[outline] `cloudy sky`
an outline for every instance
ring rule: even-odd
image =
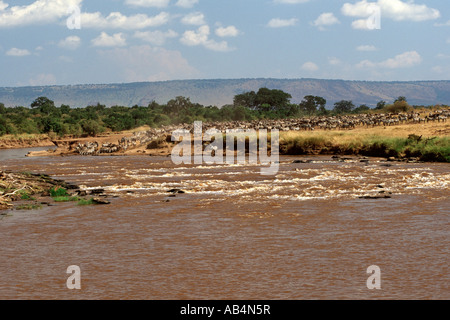
[[[244,78],[312,78],[358,80],[449,80],[450,68],[450,1],[444,0],[178,0],[0,0],[0,86],[15,86],[99,83],[115,83],[188,79]]]

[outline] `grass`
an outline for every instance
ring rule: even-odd
[[[53,200],[56,202],[73,202],[81,200],[78,197],[74,196],[59,196],[57,197],[53,197]]]
[[[89,198],[91,199],[79,199],[78,201],[78,205],[81,206],[93,205],[94,203],[93,198]]]
[[[301,155],[302,154],[359,154],[369,156],[392,157],[415,157],[422,161],[433,162],[450,162],[450,138],[448,135],[450,125],[442,123],[430,123],[421,125],[404,125],[392,127],[358,128],[354,130],[317,131],[283,132],[280,133],[280,150],[281,154]]]
[[[23,200],[36,200],[35,198],[30,195],[27,191],[23,190],[22,190],[17,193],[20,195],[20,199]]]
[[[47,139],[49,138],[47,134],[27,134],[23,133],[25,134],[12,134],[0,136],[0,141],[12,141],[10,140],[19,141],[38,140]]]
[[[42,205],[40,204],[27,204],[23,205],[20,205],[15,208],[17,210],[35,210],[42,209]]]
[[[70,196],[67,192],[67,190],[61,187],[52,187],[49,191],[51,197],[54,198],[62,197],[66,197]]]

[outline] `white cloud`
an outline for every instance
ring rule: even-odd
[[[369,60],[364,60],[357,64],[357,68],[380,68],[378,67],[389,69],[407,68],[415,66],[422,62],[422,58],[418,52],[414,51],[410,51],[398,55],[393,58],[388,59],[384,61],[376,63]]]
[[[340,23],[338,19],[335,17],[333,13],[328,12],[320,15],[313,23],[313,25],[317,27],[321,30],[322,30],[326,29],[324,27]]]
[[[433,20],[439,18],[440,14],[439,10],[422,5],[416,4],[412,1],[404,2],[400,0],[379,0],[375,2],[369,2],[366,0],[361,0],[354,4],[350,3],[346,3],[342,6],[341,10],[344,15],[352,17],[367,18],[373,15],[375,6],[378,6],[381,11],[382,18],[383,17],[389,18],[395,21],[420,21]],[[359,20],[359,22],[355,23],[354,28],[359,27],[361,30],[362,20]]]
[[[329,57],[328,59],[328,63],[331,65],[339,65],[341,64],[341,60],[336,57]]]
[[[181,37],[181,42],[185,44],[190,46],[194,46],[202,44],[207,42],[210,31],[209,26],[205,25],[206,26],[202,26],[196,31],[189,30],[184,33],[182,39]]]
[[[178,0],[178,3],[177,1],[176,6],[177,6],[185,8],[191,8],[196,4],[198,3],[198,0]]]
[[[271,28],[276,28],[294,26],[297,22],[298,20],[294,18],[290,19],[283,19],[275,18],[270,20],[267,26]]]
[[[200,12],[194,12],[196,13],[191,13],[183,17],[181,21],[183,24],[190,25],[202,25],[206,24],[204,14]]]
[[[301,67],[301,69],[309,72],[313,72],[318,70],[319,68],[315,63],[311,62],[308,62],[304,63]]]
[[[431,70],[436,73],[440,73],[438,74],[444,73],[444,68],[441,66],[433,66]]]
[[[2,11],[6,9],[9,5],[5,3],[1,0],[0,1],[0,11]]]
[[[116,47],[125,46],[126,44],[126,40],[123,33],[117,33],[111,36],[104,32],[102,32],[99,36],[91,41],[92,45],[98,47]]]
[[[57,83],[55,75],[43,73],[44,74],[39,74],[29,80],[29,84],[32,86],[41,86],[54,85]]]
[[[355,66],[358,68],[373,68],[377,66],[377,64],[371,61],[368,60],[364,60],[360,62]]]
[[[169,30],[165,32],[157,30],[158,31],[144,31],[146,32],[137,31],[135,32],[134,37],[150,43],[157,46],[161,46],[165,43],[168,38],[174,38],[178,36],[178,33],[172,30]]]
[[[368,19],[359,19],[352,22],[352,27],[353,29],[362,30],[371,30],[371,25],[372,21],[369,17]]]
[[[103,60],[111,62],[115,69],[119,74],[119,78],[127,82],[154,81],[162,81],[174,79],[192,78],[197,77],[199,73],[196,69],[189,65],[188,61],[177,51],[173,51],[162,48],[153,48],[148,45],[141,45],[128,48],[117,48],[105,50],[100,50],[99,53]]]
[[[16,6],[9,7],[6,3],[0,0],[0,28],[4,28],[38,24],[50,23],[54,22],[63,17],[69,16],[68,8],[75,6],[79,6],[83,0],[37,0],[28,5]]]
[[[70,50],[74,50],[78,48],[81,44],[81,40],[80,37],[76,36],[68,36],[68,37],[60,41],[58,44],[59,47],[64,48]]]
[[[446,26],[450,26],[450,20],[446,21],[448,22],[440,23],[435,23],[434,25],[439,27],[444,26],[444,27]]]
[[[6,55],[11,56],[20,57],[27,56],[31,54],[31,52],[25,49],[12,48],[6,52]]]
[[[371,45],[361,45],[356,48],[357,51],[375,51],[378,49],[375,46]]]
[[[380,66],[392,69],[399,68],[405,68],[414,66],[419,64],[423,61],[422,60],[421,56],[415,51],[409,51],[411,52],[406,52],[398,55],[393,58],[387,60],[380,63]]]
[[[229,26],[227,27],[221,27],[217,28],[215,32],[217,36],[222,37],[234,37],[238,36],[240,32],[239,31],[235,26]]]
[[[218,42],[209,38],[210,30],[209,26],[205,25],[200,27],[199,27],[197,31],[189,30],[185,32],[180,40],[184,44],[190,46],[196,46],[201,45],[208,49],[215,51],[220,51],[224,52],[234,50],[229,47],[227,42],[225,41]]]
[[[442,59],[450,59],[450,55],[446,54],[445,54],[440,53],[436,55],[437,58]]]
[[[150,17],[145,14],[139,14],[128,16],[123,15],[119,12],[114,12],[110,13],[106,18],[99,12],[94,13],[82,13],[81,18],[81,24],[83,28],[95,28],[100,29],[111,28],[132,30],[143,29],[143,28],[159,26],[166,24],[169,20],[169,14],[165,12],[162,12],[155,16]]]
[[[170,0],[126,0],[126,2],[125,3],[132,6],[145,7],[159,7],[157,8],[167,7],[169,4]]]

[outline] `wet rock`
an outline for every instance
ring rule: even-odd
[[[293,162],[294,164],[298,164],[303,163],[303,164],[305,163],[309,163],[312,161],[310,160],[294,160]]]
[[[104,199],[98,198],[93,198],[93,202],[96,204],[106,205],[111,203],[110,202]]]
[[[99,195],[99,194],[103,194],[105,190],[103,189],[94,189],[89,192],[94,195],[96,194]]]
[[[178,194],[182,194],[186,193],[186,192],[180,189],[173,189],[166,191],[169,193]]]
[[[358,198],[360,199],[389,199],[392,197],[388,195],[378,195],[376,196],[362,196]]]
[[[87,196],[87,192],[83,190],[84,191],[80,190],[79,190],[75,193],[77,193],[77,195],[82,197]]]

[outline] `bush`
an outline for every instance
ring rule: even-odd
[[[78,201],[78,205],[83,206],[89,205],[93,205],[94,203],[94,202],[93,198],[89,198],[91,199],[79,199]]]
[[[68,202],[79,201],[79,198],[74,196],[58,196],[60,197],[55,197],[52,199],[56,202]]]
[[[406,101],[397,101],[393,104],[388,105],[385,107],[385,111],[391,113],[409,112],[410,111],[413,109]]]
[[[51,188],[49,192],[51,197],[53,198],[60,197],[65,197],[70,196],[67,192],[67,190],[61,187],[57,187],[59,186]]]

